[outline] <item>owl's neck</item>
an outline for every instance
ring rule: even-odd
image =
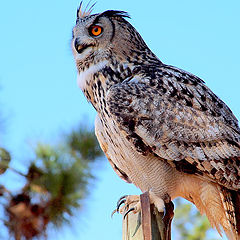
[[[114,85],[122,82],[130,80],[134,81],[134,77],[144,68],[148,69],[147,68],[146,64],[142,67],[142,63],[138,63],[137,61],[132,61],[122,60],[112,58],[110,59],[105,59],[93,64],[90,64],[86,67],[85,67],[78,73],[77,80],[79,86],[82,90],[87,99],[91,102],[95,109],[99,112],[103,111],[103,106],[106,106],[105,99],[108,89]],[[156,59],[153,63],[157,65],[161,64],[160,60]]]

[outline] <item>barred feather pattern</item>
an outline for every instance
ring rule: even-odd
[[[234,239],[234,235],[238,235],[238,231],[235,212],[235,207],[233,204],[231,192],[229,192],[226,188],[219,186],[218,185],[219,191],[224,209],[225,210],[226,218],[229,221],[225,224],[228,224],[228,226],[223,225],[223,227],[229,239]],[[227,230],[229,229],[233,230],[231,231]],[[234,233],[236,234],[233,234]]]
[[[239,240],[240,216],[240,131],[237,119],[226,104],[208,88],[203,80],[190,73],[175,67],[162,63],[148,47],[137,31],[125,18],[130,17],[126,12],[109,10],[99,14],[82,13],[81,7],[78,13],[77,23],[73,30],[73,51],[76,61],[80,85],[87,99],[97,111],[96,128],[96,134],[102,148],[115,172],[125,181],[134,184],[143,191],[151,190],[161,199],[173,199],[180,196],[194,203],[201,213],[205,213],[213,227],[221,234],[222,227],[230,240]],[[100,24],[104,30],[101,35],[95,38],[88,35],[91,24]],[[80,52],[75,48],[80,44]]]

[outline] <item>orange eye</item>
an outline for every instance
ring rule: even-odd
[[[95,25],[91,27],[90,30],[90,34],[93,36],[98,36],[102,33],[103,29],[103,28],[97,25]]]

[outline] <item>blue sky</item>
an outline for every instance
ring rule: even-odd
[[[86,101],[76,83],[76,72],[70,46],[71,36],[71,30],[75,22],[76,10],[80,1],[72,0],[67,1],[59,0],[52,0],[32,1],[28,0],[18,1],[2,1],[0,5],[0,79],[1,93],[0,98],[1,112],[7,120],[2,128],[1,144],[11,151],[13,158],[13,166],[24,170],[24,159],[31,157],[29,153],[36,142],[40,140],[52,143],[56,142],[61,132],[67,131],[78,124],[81,119],[86,119],[93,126],[95,114],[93,109]],[[239,29],[240,21],[240,1],[206,0],[197,1],[187,0],[164,0],[135,1],[123,0],[119,1],[105,0],[98,0],[93,12],[100,12],[108,9],[123,10],[128,11],[132,18],[130,21],[140,33],[148,45],[159,58],[165,63],[176,66],[191,72],[202,78],[212,90],[226,102],[239,119],[240,115],[239,97],[240,83],[239,71],[240,67],[240,33]],[[84,215],[80,215],[73,231],[67,229],[57,234],[56,239],[84,239],[89,240],[99,238],[106,240],[121,239],[121,217],[117,216],[111,219],[110,214],[115,205],[116,200],[123,194],[133,194],[138,192],[135,187],[125,183],[117,177],[105,160],[93,171],[97,176],[97,181],[93,184],[91,196],[87,200],[83,211]],[[0,182],[5,180],[0,177]]]

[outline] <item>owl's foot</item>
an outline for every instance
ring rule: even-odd
[[[129,212],[133,212],[135,214],[139,212],[140,212],[141,208],[140,197],[139,195],[128,195],[120,198],[117,204],[117,212],[118,212],[124,216],[124,218],[126,217]],[[120,205],[125,204],[122,206]]]
[[[125,195],[118,200],[117,204],[117,208],[113,211],[112,215],[116,212],[123,214],[124,218],[126,217],[129,212],[133,212],[134,214],[140,212],[141,208],[141,204],[140,197],[139,195]],[[149,196],[150,204],[152,204],[157,208],[159,212],[164,212],[165,214],[165,205],[163,200],[157,196],[151,191],[149,191]],[[122,206],[120,205],[125,204]]]

